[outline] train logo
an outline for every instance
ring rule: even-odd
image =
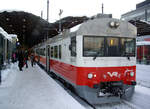
[[[110,73],[112,72],[107,72],[107,74],[111,77],[116,76],[114,77],[118,77],[118,72],[114,72]]]

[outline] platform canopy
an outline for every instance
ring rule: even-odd
[[[150,23],[145,21],[137,20],[130,20],[129,22],[136,26],[137,28],[137,36],[139,36],[150,35]]]
[[[21,11],[1,11],[0,14],[0,27],[1,27],[9,34],[17,34],[19,41],[21,44],[22,45],[29,48],[41,42],[47,38],[47,36],[50,37],[52,37],[58,34],[59,32],[59,25],[60,21],[62,25],[62,30],[70,28],[78,24],[79,24],[88,19],[88,18],[84,16],[82,17],[73,17],[71,16],[63,18],[59,21],[59,20],[53,23],[50,23],[38,16],[34,15],[33,14]]]

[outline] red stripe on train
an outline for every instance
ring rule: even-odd
[[[99,84],[101,82],[118,81],[122,81],[126,84],[130,84],[132,82],[130,81],[135,81],[136,66],[132,66],[118,67],[78,67],[68,64],[54,60],[51,59],[50,62],[51,66],[51,70],[52,70],[56,73],[58,73],[64,77],[64,78],[77,85],[85,85],[91,87],[93,87],[94,84]],[[91,73],[93,74],[93,78],[92,79],[88,79],[88,74]],[[134,72],[134,76],[132,77],[130,76],[130,72]]]

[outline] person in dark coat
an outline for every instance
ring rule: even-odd
[[[30,57],[31,61],[31,62],[32,68],[35,63],[35,58],[33,52]]]
[[[22,71],[22,68],[24,64],[24,60],[23,51],[19,51],[18,55],[18,59],[19,63],[18,66],[20,71]]]
[[[26,68],[28,68],[28,51],[26,49],[24,56]]]

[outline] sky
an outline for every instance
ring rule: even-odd
[[[101,6],[102,8],[102,2],[104,5],[104,13],[107,14],[112,14],[114,18],[120,18],[121,14],[123,14],[129,11],[134,10],[135,10],[136,6],[136,4],[145,1],[143,0],[49,0],[49,22],[53,22],[59,19],[59,10],[62,9],[63,11],[61,18],[68,16],[87,16],[89,17],[97,14],[102,12]],[[19,10],[31,13],[38,16],[41,16],[41,11],[43,11],[43,18],[46,19],[47,9],[47,0],[1,0],[0,7],[0,11],[7,10]]]

